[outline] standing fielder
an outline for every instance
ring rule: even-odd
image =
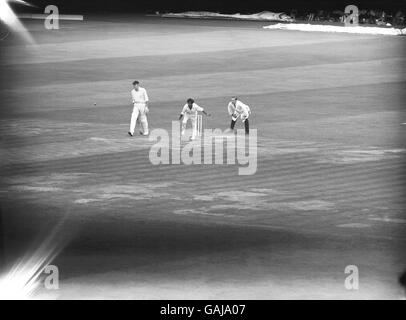
[[[183,108],[179,117],[179,120],[182,120],[182,128],[181,135],[183,136],[185,132],[186,128],[187,121],[190,119],[192,123],[192,135],[191,140],[195,140],[197,133],[197,128],[196,124],[198,112],[201,112],[207,116],[210,116],[210,114],[207,114],[203,108],[196,104],[192,98],[189,98]]]
[[[231,122],[230,129],[233,131],[237,120],[240,116],[245,128],[245,133],[249,135],[249,121],[248,119],[251,114],[251,110],[249,106],[239,101],[237,97],[232,97],[232,98],[228,105],[228,112],[231,117]]]
[[[133,111],[131,117],[130,130],[128,134],[133,137],[137,121],[140,120],[141,124],[143,128],[143,131],[139,131],[141,135],[149,135],[147,115],[149,111],[148,104],[149,100],[147,92],[144,88],[140,87],[138,81],[134,81],[133,84],[134,88],[131,92],[132,100],[133,106],[134,104]]]

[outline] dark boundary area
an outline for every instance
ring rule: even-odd
[[[28,315],[44,313],[48,315],[54,314],[58,315],[62,311],[65,317],[90,316],[88,317],[104,316],[102,317],[110,316],[117,317],[130,315],[134,318],[163,319],[259,319],[277,317],[277,315],[290,316],[300,315],[302,317],[307,315],[318,320],[324,318],[332,313],[338,318],[346,318],[350,314],[353,316],[365,317],[370,315],[387,317],[391,315],[400,314],[403,310],[403,303],[399,301],[395,302],[384,301],[380,302],[372,301],[271,301],[267,300],[261,301],[232,301],[228,300],[220,301],[202,301],[204,300],[190,301],[170,300],[166,301],[54,301],[23,301],[5,302],[1,303],[1,307],[10,312],[14,311],[21,306],[26,306],[18,314]],[[161,308],[169,305],[174,306],[202,308],[207,305],[225,305],[246,304],[245,315],[215,315],[195,314],[191,317],[184,315],[160,315]]]
[[[308,1],[288,0],[280,1],[258,0],[245,1],[239,0],[176,0],[172,1],[156,0],[72,0],[68,1],[64,0],[29,0],[28,2],[37,6],[37,8],[29,8],[19,5],[13,5],[19,12],[42,12],[44,7],[51,4],[56,5],[66,13],[152,13],[156,11],[167,12],[178,12],[191,10],[196,11],[212,11],[226,13],[254,13],[262,11],[266,11],[287,12],[293,9],[300,10],[343,10],[345,6],[352,4],[360,8],[377,9],[382,9],[390,11],[406,10],[406,2],[403,0],[392,0],[388,1],[380,0],[312,0]]]

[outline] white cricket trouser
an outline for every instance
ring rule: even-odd
[[[133,111],[131,116],[130,131],[131,134],[134,134],[135,129],[138,117],[140,121],[143,129],[143,134],[147,135],[149,133],[148,128],[148,122],[146,112],[146,104],[144,103],[134,103]]]
[[[185,114],[182,121],[182,130],[181,134],[184,135],[185,133],[187,122],[190,119],[192,123],[192,135],[191,139],[195,139],[197,134],[197,116],[195,115],[191,115]]]

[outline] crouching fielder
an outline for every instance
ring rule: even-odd
[[[228,105],[228,112],[231,117],[231,122],[230,129],[233,130],[238,119],[240,117],[245,127],[245,133],[249,135],[249,121],[248,119],[251,114],[251,111],[249,106],[239,101],[237,97],[232,97],[232,98]]]
[[[142,135],[149,135],[147,115],[149,111],[148,104],[149,100],[147,92],[144,88],[140,87],[138,81],[133,81],[133,89],[131,92],[133,107],[133,111],[131,116],[130,131],[127,133],[131,136],[135,135],[134,134],[135,128],[138,121],[141,123],[143,130],[139,132]]]
[[[201,112],[207,116],[210,116],[210,114],[207,114],[203,108],[196,104],[192,98],[189,98],[183,108],[179,117],[179,120],[182,120],[182,128],[181,135],[183,136],[185,132],[186,128],[187,122],[190,119],[192,123],[192,135],[191,140],[195,140],[197,133],[197,127],[196,125],[198,112]]]

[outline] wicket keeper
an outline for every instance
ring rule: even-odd
[[[228,112],[231,117],[231,122],[230,129],[233,131],[238,118],[242,118],[241,119],[244,124],[245,128],[245,133],[249,135],[249,121],[248,119],[251,114],[251,110],[249,106],[239,101],[237,97],[232,97],[232,98],[228,105]]]

